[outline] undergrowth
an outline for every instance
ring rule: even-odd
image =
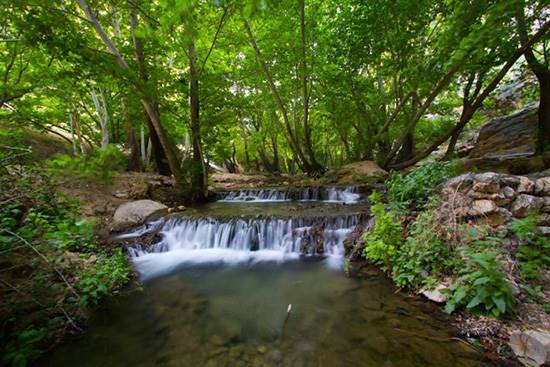
[[[474,231],[475,235],[467,236],[465,228],[457,229],[443,228],[438,220],[436,187],[456,172],[457,164],[452,163],[432,163],[421,166],[404,176],[393,172],[388,182],[387,203],[382,202],[380,194],[374,192],[371,198],[371,212],[375,219],[375,226],[363,236],[365,243],[364,256],[368,261],[378,265],[391,276],[398,287],[418,292],[428,289],[445,279],[450,286],[444,291],[448,298],[445,310],[450,313],[458,309],[499,317],[512,311],[515,305],[512,289],[502,268],[500,257],[504,239],[500,237],[493,237],[483,228]],[[537,279],[541,266],[549,264],[548,241],[536,233],[536,219],[526,219],[515,223],[512,227],[523,243],[519,248],[517,255],[521,265],[522,276],[526,279]],[[407,214],[409,219],[411,214],[415,215],[405,229],[402,224]]]
[[[112,178],[115,173],[124,170],[126,166],[126,158],[122,152],[114,146],[110,145],[105,149],[96,149],[79,156],[57,155],[45,162],[45,166],[52,174],[65,176],[63,177],[72,176],[82,180],[97,180],[105,182]]]
[[[97,304],[102,297],[117,290],[129,280],[130,272],[121,249],[109,251],[100,247],[94,231],[95,222],[91,219],[80,219],[77,214],[77,205],[56,193],[56,180],[49,169],[44,169],[34,163],[26,166],[7,164],[0,167],[0,265],[3,270],[0,282],[0,347],[4,352],[0,360],[1,365],[24,366],[34,361],[51,341],[60,337],[65,330],[79,329],[78,325],[86,308]],[[10,163],[10,154],[21,152],[17,147],[8,151],[0,151],[0,159]]]

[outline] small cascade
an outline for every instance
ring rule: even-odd
[[[254,201],[258,202],[275,201],[290,201],[289,194],[289,190],[275,189],[242,189],[244,190],[230,191],[220,193],[218,201],[223,202],[243,202]]]
[[[281,261],[298,258],[302,255],[322,255],[328,259],[330,263],[340,266],[344,255],[343,241],[360,221],[360,215],[353,214],[339,217],[287,218],[268,217],[264,218],[234,218],[230,219],[182,217],[168,219],[161,228],[162,240],[146,250],[140,247],[129,248],[129,252],[144,278],[168,271],[175,266],[186,263],[196,264],[218,262],[229,264],[264,261]],[[144,233],[144,229],[139,229],[140,233]]]
[[[359,201],[361,197],[356,187],[347,187],[343,189],[341,188],[332,187],[328,189],[328,201],[335,202],[354,203]]]
[[[273,202],[296,201],[322,201],[338,203],[356,203],[360,201],[361,197],[358,191],[357,187],[338,187],[337,186],[324,188],[316,187],[290,188],[254,189],[246,189],[222,192],[218,193],[218,202]]]

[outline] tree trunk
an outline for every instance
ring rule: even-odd
[[[200,127],[200,111],[199,88],[199,84],[196,66],[197,57],[195,47],[194,40],[190,40],[188,52],[190,69],[190,118],[191,136],[193,151],[193,158],[194,166],[191,173],[192,177],[191,182],[192,186],[191,191],[194,200],[204,200],[208,195],[208,173],[206,168],[202,151]]]
[[[172,172],[166,155],[151,119],[149,114],[144,110],[147,123],[150,135],[151,145],[153,156],[158,173],[165,176],[171,176]]]
[[[538,116],[539,124],[539,147],[540,151],[546,151],[550,150],[550,70],[544,70],[536,73],[539,83],[540,92]]]
[[[134,128],[133,128],[131,119],[129,118],[127,98],[125,95],[121,99],[121,103],[122,113],[126,130],[127,140],[127,146],[130,150],[130,155],[127,168],[130,171],[140,171],[141,169],[140,151]]]
[[[291,126],[287,111],[272,77],[271,72],[268,66],[263,60],[261,52],[253,35],[250,27],[243,15],[243,23],[249,39],[249,41],[255,52],[258,63],[262,69],[267,80],[269,86],[283,119],[287,134],[290,147],[294,154],[298,159],[305,172],[309,174],[316,175],[322,172],[322,166],[320,170],[315,164],[311,164],[306,158],[297,140],[297,136]]]
[[[155,131],[161,146],[167,158],[170,169],[176,180],[181,185],[182,179],[180,163],[175,149],[166,134],[162,125],[155,101],[146,100],[143,96],[141,102],[150,120],[150,127],[152,126]],[[129,70],[128,64],[118,50],[102,27],[85,0],[78,0],[79,5],[103,42],[106,45],[118,64],[124,69]],[[144,63],[143,48],[141,41],[135,34],[135,30],[137,26],[137,16],[133,5],[130,8],[132,35],[134,43],[137,62],[140,69],[140,73],[141,82],[137,91],[143,94],[147,85]]]
[[[540,152],[550,150],[550,69],[537,59],[532,49],[533,44],[532,40],[535,36],[529,39],[527,26],[525,22],[525,3],[522,1],[518,4],[516,20],[517,30],[521,46],[525,49],[524,53],[524,57],[529,67],[536,76],[539,83],[539,108],[538,112],[539,140],[538,149]],[[539,30],[537,34],[544,30],[548,30],[550,22],[546,22]]]

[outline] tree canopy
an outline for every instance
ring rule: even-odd
[[[548,149],[550,129],[549,8],[545,0],[381,0],[370,2],[354,0],[320,1],[140,0],[2,0],[0,11],[0,119],[5,125],[28,126],[62,137],[73,145],[75,155],[114,144],[129,150],[131,170],[152,169],[171,175],[197,200],[207,195],[209,165],[225,166],[229,171],[303,172],[315,176],[347,162],[363,159],[375,160],[385,168],[403,169],[421,160],[443,144],[448,143],[447,157],[452,157],[457,139],[470,122],[480,118],[498,87],[518,70],[521,75],[532,72],[538,80],[540,150]]]

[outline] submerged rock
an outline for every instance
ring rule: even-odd
[[[113,217],[114,225],[122,227],[127,226],[143,224],[148,218],[155,214],[159,214],[168,210],[167,206],[161,203],[150,200],[138,200],[125,203],[119,206],[115,212]]]
[[[550,364],[550,333],[546,331],[534,330],[520,331],[518,330],[511,333],[509,344],[515,354],[522,363],[527,366],[540,366]]]

